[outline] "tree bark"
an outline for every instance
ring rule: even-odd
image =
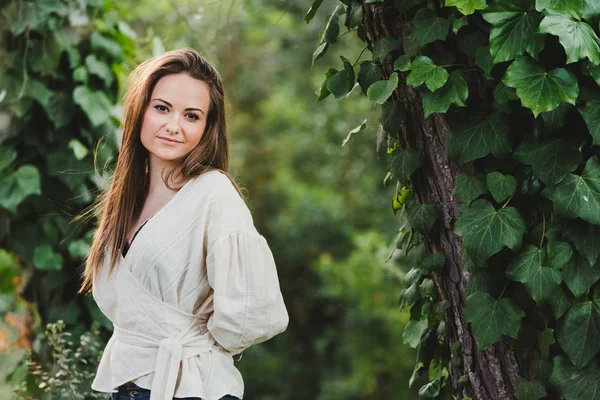
[[[441,215],[435,232],[424,239],[428,251],[442,251],[446,258],[446,263],[442,274],[433,273],[433,280],[440,300],[448,300],[450,305],[445,312],[447,347],[452,348],[457,341],[460,345],[457,356],[463,361],[459,365],[450,365],[450,382],[453,387],[453,392],[461,398],[468,396],[478,400],[514,400],[517,381],[521,375],[514,350],[505,342],[500,342],[479,351],[470,327],[463,317],[465,304],[465,286],[469,276],[468,271],[464,270],[461,263],[461,238],[454,233],[454,225],[459,216],[458,200],[452,194],[456,175],[460,172],[460,168],[447,157],[446,138],[449,128],[445,115],[434,114],[425,120],[421,100],[417,91],[403,83],[405,76],[401,75],[399,87],[393,97],[395,101],[401,101],[407,109],[407,120],[399,127],[401,144],[406,148],[414,148],[422,155],[422,168],[414,174],[413,185],[418,201],[436,204],[440,207]],[[364,23],[367,33],[368,45],[372,48],[373,42],[383,37],[394,36],[402,43],[402,30],[409,25],[409,20],[386,2],[363,4]],[[386,77],[393,73],[393,60],[388,56],[382,66]],[[458,381],[465,374],[470,382],[461,386]]]

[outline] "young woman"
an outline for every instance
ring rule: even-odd
[[[183,48],[143,62],[130,76],[124,104],[125,112],[122,143],[112,183],[98,202],[99,222],[86,263],[81,291],[91,291],[100,309],[114,323],[114,332],[104,351],[92,389],[112,393],[110,400],[136,399],[169,400],[176,398],[211,400],[242,398],[244,385],[232,357],[253,344],[265,341],[287,329],[288,315],[282,297],[273,256],[265,240],[255,229],[252,217],[237,186],[228,174],[228,141],[225,124],[223,88],[219,73],[193,50]]]

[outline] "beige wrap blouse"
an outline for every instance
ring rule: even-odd
[[[151,400],[170,400],[174,397],[199,397],[205,400],[217,400],[228,394],[242,398],[244,390],[242,377],[234,365],[232,356],[255,344],[265,341],[285,330],[289,320],[281,292],[274,259],[266,241],[256,230],[250,212],[227,176],[218,171],[210,171],[188,181],[163,208],[158,211],[139,231],[125,256],[121,256],[115,272],[108,278],[108,253],[93,286],[93,296],[102,312],[113,322],[114,332],[105,349],[91,389],[103,392],[116,392],[119,386],[129,381],[151,390]]]

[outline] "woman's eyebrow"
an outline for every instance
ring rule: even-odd
[[[155,98],[151,100],[154,101],[160,101],[164,103],[170,107],[173,107],[172,104],[165,100],[160,98]],[[203,114],[205,114],[206,113],[202,110],[198,108],[187,108],[183,111],[198,111],[202,113]]]

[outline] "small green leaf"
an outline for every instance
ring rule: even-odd
[[[556,138],[541,142],[531,139],[526,139],[517,149],[513,154],[516,159],[523,164],[532,166],[534,173],[547,185],[552,186],[564,179],[571,171],[575,170],[581,161],[581,154],[576,144],[566,139],[557,139]]]
[[[483,178],[478,176],[473,176],[463,173],[462,173],[457,176],[455,186],[453,193],[455,195],[464,203],[468,206],[474,200],[483,194],[489,193],[485,182]]]
[[[463,238],[463,244],[477,266],[486,266],[488,258],[497,253],[505,246],[515,250],[521,245],[523,235],[526,231],[527,226],[518,211],[512,207],[507,207],[496,210],[487,200],[479,199],[472,203],[470,208],[466,209],[461,215],[455,225],[455,232]]]
[[[360,125],[350,131],[348,135],[344,140],[342,143],[342,147],[346,145],[351,138],[358,133],[366,128],[367,120],[366,118]]]
[[[488,46],[480,46],[476,52],[475,60],[475,64],[483,70],[487,75],[491,75],[491,71],[493,66],[492,58]]]
[[[589,158],[581,175],[569,174],[554,188],[546,188],[541,194],[553,201],[555,210],[570,218],[579,217],[588,222],[595,224],[600,224],[600,161],[594,156]]]
[[[17,157],[17,152],[12,148],[0,145],[0,172],[1,172],[13,162]]]
[[[350,89],[350,78],[348,75],[346,70],[341,70],[336,73],[331,77],[327,81],[327,88],[330,93],[333,94],[336,99],[341,99],[345,97],[349,93]]]
[[[21,166],[15,171],[0,180],[0,206],[15,213],[18,205],[22,203],[25,199],[31,195],[41,195],[41,176],[36,166],[26,164]]]
[[[447,19],[443,18],[439,18],[434,10],[426,8],[420,8],[417,12],[412,21],[415,30],[414,31],[418,46],[422,47],[427,44],[439,40],[446,40],[450,25]]]
[[[562,281],[562,276],[557,270],[543,266],[545,260],[545,256],[544,252],[534,246],[528,245],[521,252],[518,258],[511,264],[507,270],[507,275],[513,280],[523,283],[531,296],[538,304],[545,300],[547,300]]]
[[[360,63],[357,81],[361,88],[362,92],[366,95],[369,87],[375,82],[381,80],[382,74],[380,66],[370,61],[364,61]]]
[[[515,88],[520,99],[524,107],[530,108],[536,117],[539,113],[553,110],[558,107],[561,102],[569,103],[574,105],[579,93],[579,88],[575,76],[568,70],[560,68],[547,72],[536,62],[528,57],[520,57],[511,64],[507,70],[502,81],[508,86]]]
[[[495,64],[506,61],[512,60],[521,55],[526,53],[535,58],[543,48],[543,36],[537,33],[538,28],[541,18],[540,14],[532,10],[526,8],[522,8],[518,3],[509,1],[496,1],[488,7],[483,14],[483,18],[492,25],[489,39],[491,55]]]
[[[535,5],[536,10],[540,12],[545,11],[549,14],[553,14],[557,15],[564,14],[569,15],[576,18],[580,18],[583,12],[584,7],[583,4],[584,0],[536,0]]]
[[[556,387],[563,396],[568,400],[600,400],[600,368],[598,368],[598,363],[594,360],[584,369],[573,366],[566,356],[560,355],[554,358],[554,362],[550,384]]]
[[[519,98],[516,93],[515,89],[507,86],[500,81],[495,88],[493,94],[494,94],[494,98],[498,103],[503,105],[508,103],[511,100],[518,100]]]
[[[403,149],[399,148],[392,152],[389,156],[389,162],[388,166],[390,171],[393,173],[397,180],[404,184],[409,183],[410,176],[421,166],[421,156],[415,149]]]
[[[523,378],[519,378],[517,385],[517,393],[516,391],[517,400],[537,400],[547,395],[547,393],[543,383],[538,380],[528,381]]]
[[[452,14],[448,17],[449,23],[450,21],[451,28],[454,34],[457,35],[460,29],[464,26],[468,24],[467,18],[465,17],[457,17],[453,14]]]
[[[467,15],[473,14],[477,10],[484,10],[486,7],[486,0],[447,0],[445,4],[446,7],[452,6],[456,6],[461,13]]]
[[[97,59],[95,55],[92,54],[87,56],[85,61],[87,69],[90,73],[99,77],[104,80],[107,87],[111,85],[114,79],[112,71],[108,65],[101,61]]]
[[[67,126],[72,121],[75,108],[71,96],[63,92],[55,92],[51,98],[47,108],[48,116],[56,128],[61,128]]]
[[[506,335],[511,337],[516,338],[521,325],[521,319],[526,315],[523,311],[509,299],[503,298],[497,300],[488,294],[481,292],[476,292],[467,297],[467,304],[464,311],[464,316],[466,321],[471,323],[476,341],[480,350],[482,350],[501,339],[502,335]]]
[[[596,66],[590,63],[588,63],[587,68],[590,75],[594,80],[599,87],[600,85],[600,65]]]
[[[345,9],[343,4],[339,3],[336,7],[333,12],[330,16],[328,21],[323,31],[323,34],[321,38],[321,42],[333,43],[337,42],[339,34],[339,16],[345,13]]]
[[[398,85],[398,75],[395,71],[387,80],[383,80],[375,82],[368,88],[367,92],[367,96],[369,100],[374,102],[378,104],[382,104],[387,101],[397,87]]]
[[[479,118],[473,118],[464,122],[453,130],[448,143],[448,155],[462,164],[485,156],[491,153],[497,158],[502,159],[513,150],[510,141],[509,130],[505,114],[495,112],[487,117]]]
[[[70,140],[68,145],[71,150],[73,150],[76,159],[79,160],[83,159],[88,154],[89,150],[78,140],[74,138]]]
[[[582,21],[577,21],[563,15],[547,15],[541,22],[539,28],[539,33],[549,33],[558,37],[567,54],[567,64],[587,58],[596,65],[600,63],[600,40],[590,25]]]
[[[548,249],[548,258],[547,265],[552,268],[556,269],[560,269],[567,265],[571,259],[573,255],[573,249],[571,245],[566,242],[556,240],[552,240],[548,242],[547,251]]]
[[[436,399],[440,392],[442,386],[441,382],[442,381],[438,379],[428,383],[423,386],[419,389],[419,398],[426,400],[431,400]]]
[[[347,11],[347,15],[345,25],[349,29],[363,25],[363,9],[362,4],[357,2],[353,2],[349,7]]]
[[[541,356],[544,360],[549,359],[549,350],[550,346],[556,342],[554,335],[554,330],[551,328],[545,328],[543,332],[538,335],[538,342]]]
[[[124,59],[124,55],[123,51],[121,47],[118,43],[111,39],[104,36],[97,31],[94,31],[91,36],[91,43],[92,49],[96,52],[102,52],[110,56],[116,62],[122,62]]]
[[[388,36],[383,38],[376,40],[373,45],[373,60],[377,60],[382,62],[385,57],[389,53],[393,51],[401,48],[400,42],[396,38],[392,36]]]
[[[310,8],[304,18],[305,22],[308,23],[314,18],[318,9],[321,5],[323,1],[324,0],[315,0],[312,4]]]
[[[410,320],[405,327],[402,338],[404,344],[408,344],[410,347],[415,348],[419,345],[421,338],[428,326],[428,320],[425,318],[418,321]]]
[[[424,203],[422,204],[415,204],[408,208],[407,218],[413,229],[422,234],[425,235],[429,234],[435,223],[438,219],[440,215],[440,211],[438,205]]]
[[[62,255],[53,251],[52,246],[48,245],[43,245],[39,246],[36,246],[34,251],[33,262],[35,267],[41,270],[54,270],[58,271],[62,269],[63,259]]]
[[[425,56],[419,56],[410,63],[410,73],[407,77],[406,84],[416,87],[424,83],[431,92],[433,92],[442,87],[448,79],[449,75],[445,68],[436,66],[430,58]]]
[[[98,126],[106,122],[110,119],[112,104],[104,92],[91,90],[88,86],[77,86],[73,92],[73,100],[79,105],[89,118],[93,126]]]
[[[410,70],[410,66],[411,60],[409,59],[411,58],[406,55],[401,55],[395,60],[393,68],[398,71],[404,72]]]
[[[577,251],[587,258],[590,264],[595,264],[600,254],[600,228],[594,225],[586,223],[580,220],[576,220],[569,223],[562,233],[564,240],[567,240],[574,244]]]
[[[573,294],[577,297],[587,294],[592,285],[596,283],[600,278],[600,268],[596,265],[592,266],[586,258],[579,256],[568,265],[561,270],[565,282]]]
[[[429,91],[428,89],[422,88],[419,92],[421,96],[424,112],[424,117],[427,118],[434,113],[443,113],[447,112],[451,104],[455,104],[461,107],[466,107],[465,103],[468,97],[468,86],[458,71],[454,71],[449,76],[448,80],[444,86],[434,92]]]
[[[380,116],[379,121],[381,125],[386,131],[391,133],[396,132],[400,129],[400,124],[405,120],[406,116],[406,110],[401,102],[387,102],[382,105],[381,113]]]
[[[486,180],[487,186],[494,199],[497,203],[501,203],[507,199],[516,192],[517,184],[517,179],[510,175],[504,175],[497,171],[495,171],[489,174],[488,173]]]
[[[564,290],[559,286],[552,294],[549,299],[549,302],[553,310],[554,315],[557,320],[561,318],[563,314],[568,311],[573,303],[574,298],[569,290]]]
[[[588,301],[590,300],[577,303],[571,307],[563,320],[558,323],[557,340],[559,344],[574,365],[579,368],[584,368],[600,349],[600,300]]]
[[[327,42],[323,42],[313,53],[312,57],[312,61],[311,65],[314,65],[315,61],[325,54],[329,45]]]
[[[445,255],[441,252],[434,252],[425,256],[421,262],[421,268],[430,271],[438,272],[442,272],[443,267],[445,263]]]
[[[592,138],[592,146],[600,145],[600,100],[591,100],[586,102],[585,106],[578,109],[580,113],[587,125],[589,131]]]

